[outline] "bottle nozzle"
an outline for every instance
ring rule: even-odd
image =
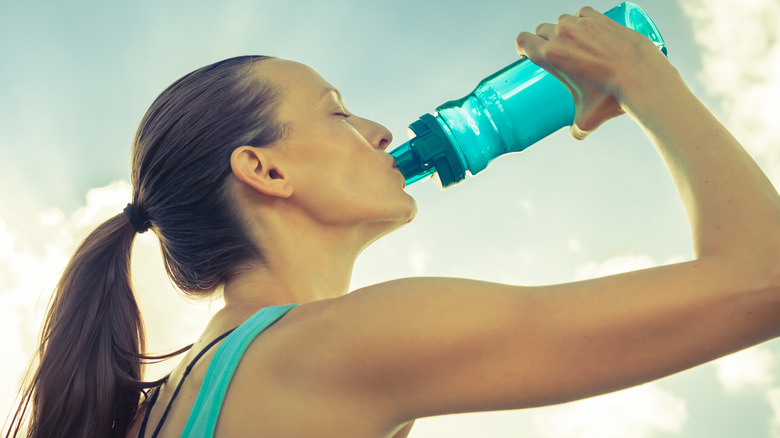
[[[396,166],[403,175],[406,181],[407,186],[432,174],[436,169],[428,163],[425,163],[412,148],[411,140],[402,144],[389,153],[396,161]]]
[[[442,187],[447,187],[464,179],[465,175],[465,165],[456,150],[456,146],[433,115],[425,114],[408,127],[415,136],[389,153],[396,159],[397,167],[405,177],[407,186],[436,172],[441,182]]]

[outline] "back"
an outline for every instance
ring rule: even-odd
[[[159,437],[215,437],[267,436],[272,437],[329,436],[404,437],[410,432],[412,422],[381,431],[377,427],[378,422],[370,416],[364,406],[350,406],[348,402],[338,400],[325,384],[315,387],[297,384],[302,380],[289,371],[312,338],[324,310],[334,303],[320,302],[302,305],[274,306],[265,308],[251,316],[223,341],[207,352],[195,363],[176,397],[160,430]],[[217,321],[204,332],[203,337],[177,367],[159,393],[159,398],[151,409],[144,437],[151,437],[185,372],[185,368],[199,352],[204,351],[205,343],[214,339],[226,328],[223,322]],[[139,411],[127,438],[137,438],[147,410],[146,403]]]
[[[231,380],[236,369],[250,343],[266,328],[280,318],[297,304],[267,307],[260,310],[235,329],[219,337],[198,354],[188,366],[177,387],[167,405],[160,422],[152,434],[153,438],[162,427],[168,412],[186,378],[202,355],[224,336],[229,334],[218,348],[211,360],[196,400],[181,436],[189,438],[211,438],[214,434],[222,405]],[[146,412],[138,437],[145,437],[150,410]],[[156,396],[150,404],[155,404]]]

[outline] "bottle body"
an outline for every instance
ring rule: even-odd
[[[573,124],[574,104],[570,92],[559,80],[529,60],[524,58],[483,79],[473,91],[463,98],[439,105],[433,115],[427,114],[409,126],[415,136],[391,152],[409,185],[435,172],[441,185],[446,187],[464,179],[467,171],[473,175],[483,170],[495,158],[506,153],[519,152],[561,128]],[[666,54],[665,43],[654,23],[640,7],[630,2],[625,2],[605,13],[610,18],[647,36]]]

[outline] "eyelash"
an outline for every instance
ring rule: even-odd
[[[342,112],[337,112],[333,115],[341,116],[339,117],[344,117],[345,119],[350,117],[350,115]]]

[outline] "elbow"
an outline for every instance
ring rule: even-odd
[[[766,278],[767,284],[772,290],[780,292],[780,239],[776,239],[774,243],[762,264]]]
[[[754,283],[758,290],[771,291],[780,294],[780,232],[775,236],[769,236],[760,243],[752,246],[752,248],[744,248],[740,251],[741,255],[738,259],[742,269],[740,271],[745,273]]]
[[[726,284],[736,283],[740,285],[740,289],[745,289],[777,292],[780,296],[780,231],[771,235],[767,232],[763,238],[746,240],[735,238],[730,240],[728,246],[724,244],[695,247],[695,259],[713,261],[718,268],[714,269]]]

